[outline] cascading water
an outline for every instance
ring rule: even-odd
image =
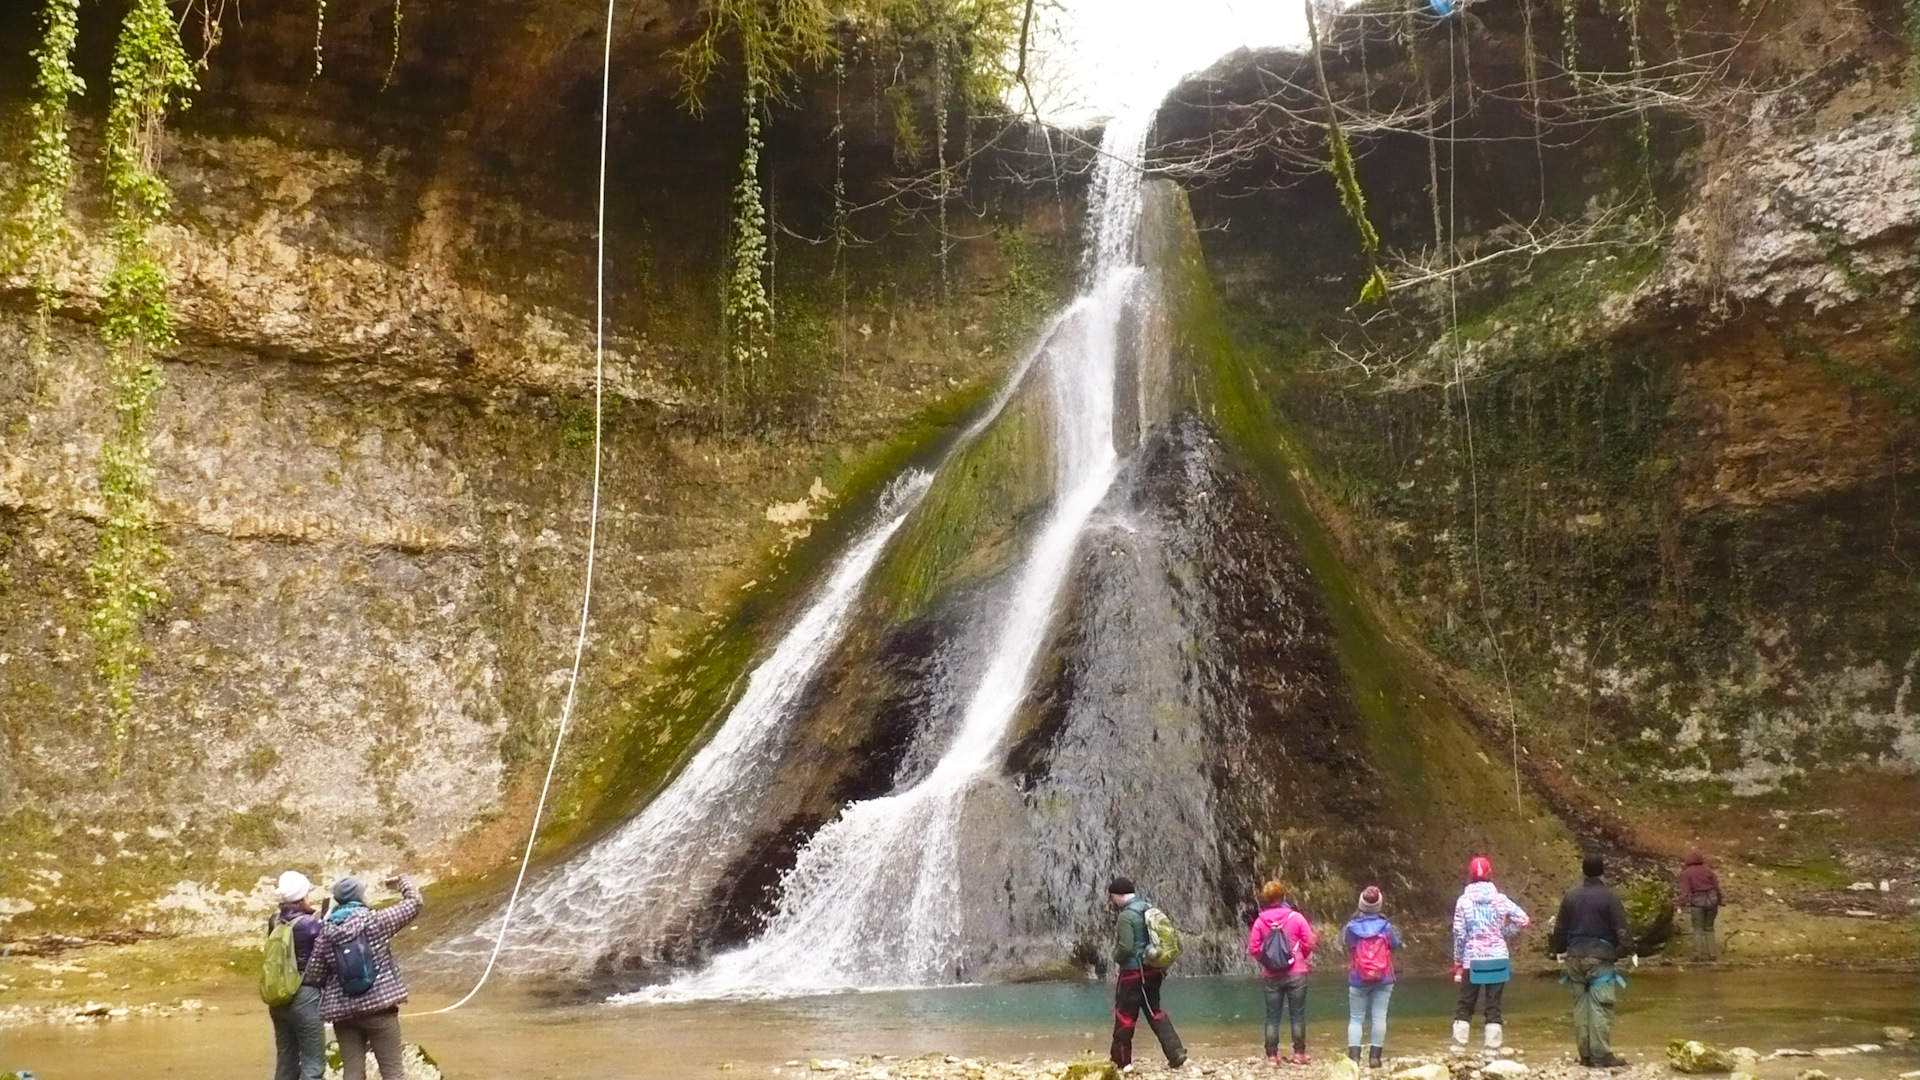
[[[1013,581],[987,664],[941,757],[925,776],[903,790],[851,805],[809,841],[783,879],[779,907],[757,939],[670,986],[641,993],[646,998],[804,992],[823,989],[934,984],[965,978],[958,884],[962,877],[962,822],[971,792],[993,775],[1029,685],[1035,659],[1045,645],[1083,537],[1119,473],[1122,462],[1115,446],[1116,374],[1123,327],[1128,326],[1144,280],[1137,258],[1143,153],[1154,109],[1137,109],[1107,127],[1091,196],[1092,240],[1086,289],[1053,325],[1038,360],[1045,365],[1055,470],[1052,505]]]
[[[676,910],[699,904],[735,853],[730,844],[741,834],[752,811],[754,793],[764,789],[778,765],[789,714],[840,637],[868,575],[888,543],[927,491],[931,474],[916,470],[897,479],[882,500],[874,523],[839,560],[826,581],[765,662],[751,672],[746,689],[716,734],[643,812],[529,892],[502,951],[502,964],[518,969],[585,970],[605,955],[608,943],[634,939],[657,945],[657,929],[673,920]],[[498,915],[466,939],[457,939],[440,950],[457,955],[495,938]]]

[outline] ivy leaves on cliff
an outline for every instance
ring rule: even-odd
[[[1019,75],[1012,62],[1032,27],[1032,0],[709,0],[703,32],[679,54],[683,103],[696,114],[705,111],[704,91],[730,58],[738,65],[746,135],[732,201],[721,307],[727,340],[720,388],[724,399],[737,389],[744,402],[767,390],[775,299],[769,285],[773,226],[761,175],[766,129],[795,79],[809,71],[833,68],[837,85],[844,80],[846,55],[856,51],[873,60],[892,52],[904,69],[910,54],[931,53],[938,217],[941,223],[941,279],[946,281],[946,206],[952,192],[949,114],[956,106],[968,117],[974,104],[994,101]],[[887,96],[894,115],[896,143],[917,160],[924,140],[905,89],[897,84]],[[845,244],[844,181],[836,174],[835,248]],[[836,171],[844,165],[844,125],[835,124]]]

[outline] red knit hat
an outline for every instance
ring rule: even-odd
[[[1471,882],[1489,881],[1493,875],[1493,867],[1490,860],[1484,856],[1475,856],[1470,862],[1468,870]]]

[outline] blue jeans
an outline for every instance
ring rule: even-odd
[[[1393,989],[1392,982],[1375,985],[1349,986],[1349,1023],[1347,1044],[1351,1047],[1362,1046],[1363,1020],[1370,1022],[1371,1046],[1384,1047],[1389,1003]]]

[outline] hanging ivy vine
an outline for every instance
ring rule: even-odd
[[[709,0],[701,34],[679,54],[683,104],[697,114],[705,110],[701,92],[732,50],[737,50],[746,97],[746,138],[732,202],[721,310],[727,339],[723,388],[735,384],[750,395],[767,362],[774,309],[766,276],[772,229],[760,174],[766,116],[799,70],[836,64],[836,86],[841,85],[842,35],[858,35],[864,40],[935,42],[935,128],[943,294],[949,243],[945,229],[951,185],[947,141],[953,56],[966,58],[957,79],[961,104],[999,94],[1013,78],[1002,63],[1020,34],[1026,0],[837,0],[837,5],[826,0]],[[896,84],[884,94],[896,115],[896,150],[917,158],[917,135],[906,90]],[[836,259],[847,232],[842,183],[836,178]],[[844,129],[836,120],[837,155],[844,155]]]
[[[723,310],[731,378],[749,398],[769,358],[772,305],[766,279],[769,244],[767,215],[760,179],[760,155],[763,148],[759,97],[750,81],[744,96],[747,139],[733,196],[730,247]]]
[[[112,219],[113,266],[106,286],[104,334],[108,348],[108,385],[113,417],[102,446],[99,485],[106,512],[88,574],[96,595],[90,623],[99,672],[106,685],[112,725],[113,771],[116,775],[130,728],[135,686],[144,653],[138,633],[141,622],[160,597],[159,573],[166,553],[155,536],[148,430],[160,378],[154,357],[175,343],[174,319],[167,300],[167,275],[151,247],[149,230],[162,219],[169,205],[169,191],[156,166],[163,126],[170,108],[185,107],[188,94],[197,87],[167,0],[134,0],[123,22],[111,69],[112,92],[106,138],[106,179]]]
[[[1364,193],[1360,186],[1352,154],[1340,122],[1321,52],[1321,44],[1311,0],[1305,8],[1312,52],[1327,118],[1328,165],[1339,191],[1342,205],[1356,226],[1370,272],[1357,300],[1363,304],[1378,302],[1387,296],[1388,283],[1378,260],[1379,236],[1368,215]]]
[[[44,29],[41,44],[33,53],[36,71],[29,116],[31,127],[25,198],[25,228],[21,239],[23,256],[35,298],[35,320],[30,350],[36,364],[44,362],[51,313],[55,302],[52,264],[59,240],[73,168],[68,136],[68,99],[84,91],[84,81],[72,70],[71,59],[77,36],[79,0],[46,0],[43,10]]]

